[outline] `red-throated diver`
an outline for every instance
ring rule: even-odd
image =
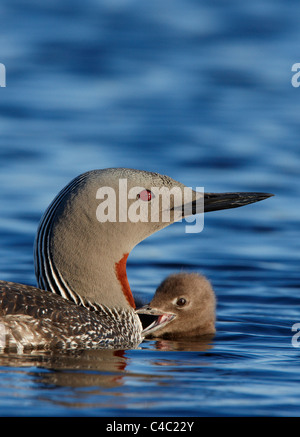
[[[204,196],[204,212],[238,207],[265,199],[272,195],[263,193],[241,193],[203,194],[192,190],[167,176],[139,170],[120,168],[112,168],[87,172],[75,178],[55,197],[43,216],[38,228],[35,244],[35,271],[39,289],[53,292],[54,295],[39,290],[34,287],[0,281],[0,346],[17,347],[19,351],[27,347],[41,348],[58,347],[86,347],[129,348],[137,346],[144,338],[143,328],[135,309],[135,304],[126,275],[126,261],[131,250],[140,242],[155,232],[167,226],[179,218],[175,218],[174,211],[181,211],[181,217],[187,216],[183,197],[180,202],[171,196],[168,208],[171,215],[169,221],[162,220],[162,214],[167,209],[160,204],[159,215],[155,220],[146,220],[144,215],[150,211],[154,198],[151,191],[151,187],[187,190],[191,195],[189,215],[199,212],[196,208],[197,200]],[[108,214],[100,219],[98,215],[99,199],[103,199],[102,208],[110,193],[111,199],[118,200],[122,189],[127,196],[126,202],[116,203],[116,211],[108,212],[109,204],[102,211]],[[140,215],[137,220],[126,220],[130,212],[139,211]],[[159,318],[161,325],[168,323],[173,317],[168,315]]]

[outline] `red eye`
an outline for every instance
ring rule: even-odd
[[[137,195],[137,198],[142,200],[145,201],[150,201],[152,197],[152,192],[149,190],[146,189],[142,191]]]

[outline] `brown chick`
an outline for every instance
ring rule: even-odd
[[[196,273],[181,273],[171,275],[164,280],[157,289],[155,294],[150,304],[142,307],[161,312],[166,319],[166,313],[170,314],[169,320],[164,323],[160,320],[157,329],[153,329],[157,322],[154,322],[143,331],[144,335],[148,338],[158,337],[169,338],[192,337],[215,333],[215,316],[216,300],[214,292],[210,283],[205,277]],[[147,330],[151,328],[151,334],[147,335]],[[142,309],[137,312],[142,312]]]

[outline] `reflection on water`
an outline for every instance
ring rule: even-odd
[[[0,366],[9,367],[30,367],[34,365],[45,369],[59,371],[59,373],[49,374],[44,375],[45,377],[44,382],[61,385],[81,386],[96,385],[111,387],[121,384],[122,376],[128,375],[127,363],[128,359],[126,354],[128,351],[122,350],[90,349],[88,350],[73,350],[31,351],[27,353],[2,352],[0,355]],[[183,341],[165,340],[145,341],[138,350],[145,346],[150,345],[151,349],[161,351],[200,351],[204,352],[212,348],[212,343],[213,336],[203,336],[203,338]],[[95,371],[92,375],[84,371]],[[74,377],[74,384],[71,382]]]
[[[122,376],[126,368],[126,359],[124,355],[124,351],[96,350],[84,351],[53,352],[48,351],[42,352],[33,352],[29,354],[4,354],[0,356],[0,366],[26,367],[37,366],[46,369],[55,371],[42,374],[42,378],[38,377],[38,382],[63,386],[79,387],[81,386],[86,387],[92,385],[99,385],[105,387],[114,387],[122,384]]]
[[[214,337],[213,335],[207,335],[200,338],[191,340],[188,338],[180,341],[172,340],[159,339],[154,342],[155,349],[163,351],[200,351],[204,352],[212,348],[212,341]]]
[[[141,364],[137,369],[133,368],[131,362],[134,358],[129,351],[98,350],[58,351],[33,351],[29,354],[2,353],[0,357],[0,367],[3,380],[5,381],[8,375],[14,375],[14,379],[30,381],[31,390],[38,389],[41,399],[45,395],[53,408],[86,408],[87,406],[98,409],[103,407],[107,408],[110,403],[109,398],[121,398],[120,404],[113,402],[111,406],[113,408],[125,406],[130,408],[132,401],[130,392],[124,391],[124,387],[128,386],[128,382],[135,384],[172,387],[174,377],[170,373],[179,366],[189,368],[196,365],[187,355],[184,360],[182,356],[159,354],[152,355],[150,350],[165,351],[199,351],[203,352],[211,348],[208,339],[189,342],[163,341],[147,342],[148,344],[152,343],[147,359],[140,349],[132,352],[138,354],[136,362],[141,359]],[[61,396],[47,396],[48,391],[55,388],[68,390]],[[201,357],[196,366],[209,365]]]

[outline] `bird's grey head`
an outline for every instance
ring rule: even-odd
[[[79,176],[72,181],[60,192],[47,209],[40,223],[35,244],[35,266],[38,283],[40,287],[60,294],[79,303],[84,303],[84,299],[101,303],[110,306],[134,306],[134,301],[131,294],[126,275],[126,259],[133,247],[145,238],[179,218],[174,211],[174,206],[182,207],[182,201],[175,205],[175,197],[171,196],[163,203],[161,197],[154,193],[156,190],[176,188],[183,191],[184,186],[170,178],[159,174],[130,169],[115,168],[91,171]],[[192,198],[196,199],[198,193],[192,193]]]
[[[131,169],[114,168],[87,172],[74,179],[57,195],[46,211],[39,225],[35,245],[35,270],[39,287],[57,293],[84,305],[87,301],[100,303],[112,307],[135,307],[126,274],[126,262],[128,255],[135,245],[150,235],[186,215],[198,213],[196,206],[204,200],[204,211],[232,208],[260,200],[270,195],[251,193],[209,194],[204,195],[188,188],[169,177],[154,173]],[[184,209],[185,197],[188,197],[189,209]],[[167,196],[163,197],[160,190],[166,190]],[[186,196],[173,195],[185,192]]]

